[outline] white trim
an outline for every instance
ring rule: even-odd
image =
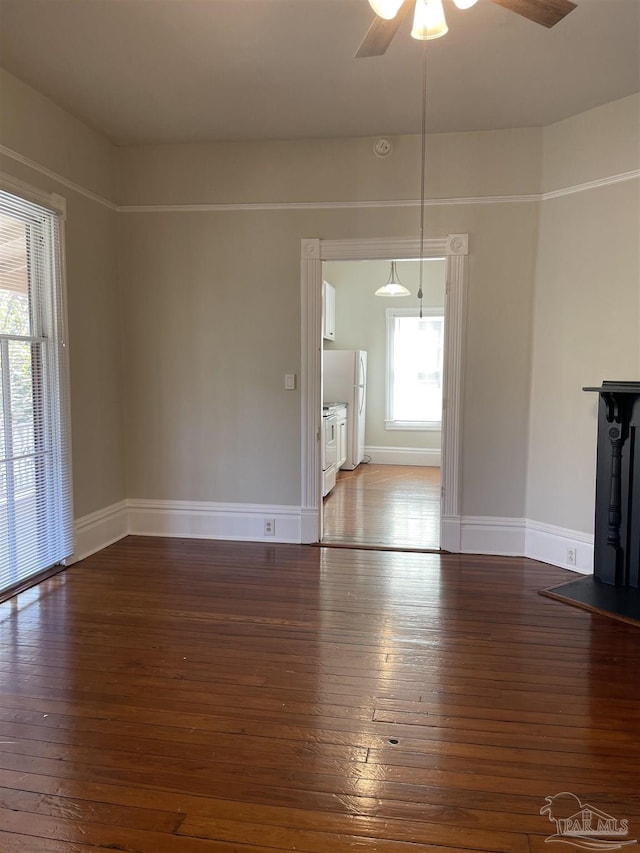
[[[592,574],[594,562],[594,536],[588,534],[527,519],[525,534],[525,545],[524,552],[526,557],[536,560],[576,571],[583,574]],[[568,564],[567,559],[567,553],[569,549],[574,549],[576,556],[575,564]]]
[[[441,451],[436,448],[416,448],[372,446],[364,447],[365,456],[369,456],[371,463],[379,464],[436,467],[440,467],[441,461]]]
[[[195,213],[243,211],[278,211],[301,210],[412,208],[421,206],[420,199],[400,199],[394,200],[325,201],[223,203],[182,204],[120,205],[116,208],[119,213]],[[536,203],[636,179],[640,177],[640,168],[626,172],[550,191],[537,193],[490,196],[435,198],[424,199],[424,207],[444,207],[453,206]]]
[[[305,542],[318,542],[322,536],[321,501],[322,482],[321,471],[321,428],[320,419],[322,403],[322,389],[320,363],[322,351],[323,317],[323,286],[319,239],[307,239],[302,241],[301,263],[301,321],[302,329],[301,352],[301,381],[300,385],[301,407],[301,446],[302,510],[305,520]]]
[[[32,185],[4,172],[0,171],[0,190],[4,191],[10,194],[15,195],[58,214],[63,220],[66,219],[66,199],[58,194],[46,192],[32,186]]]
[[[280,543],[308,543],[317,541],[318,512],[294,506],[131,499],[119,502],[77,519],[75,523],[76,546],[74,555],[65,562],[69,565],[86,558],[128,535],[140,535]],[[593,535],[521,518],[443,515],[441,522],[441,547],[446,551],[501,556],[521,556],[585,574],[593,573]],[[367,447],[366,453],[434,454],[438,452],[422,449],[388,448]],[[264,536],[264,519],[275,519],[275,536]],[[570,547],[576,551],[576,565],[568,565],[566,557]],[[385,464],[425,464],[413,461],[401,463],[390,461]]]
[[[594,539],[592,535],[577,531],[522,518],[470,516],[458,517],[443,517],[441,531],[442,549],[447,550],[501,556],[521,556],[584,574],[591,574],[593,570]],[[574,549],[576,557],[576,564],[569,564],[567,560],[568,549]],[[445,541],[455,544],[459,537],[459,548],[448,546]]]
[[[563,188],[542,193],[540,197],[542,201],[545,201],[563,196],[569,195],[603,187],[640,178],[640,169],[636,169],[630,171]]]
[[[130,499],[127,503],[129,532],[133,535],[147,535],[171,537],[234,540],[263,542],[296,543],[301,542],[301,508],[295,506],[205,502]],[[275,520],[275,535],[264,536],[264,522],[268,519]]]
[[[465,516],[460,519],[461,544],[460,551],[464,553],[510,556],[523,556],[524,552],[525,532],[525,519],[519,518],[472,516]]]
[[[392,431],[405,431],[428,432],[440,432],[442,428],[442,421],[404,421],[384,420],[384,426],[385,430]]]
[[[279,211],[304,210],[395,208],[412,208],[421,206],[421,199],[401,199],[397,200],[320,201],[274,202],[203,203],[199,204],[161,204],[139,205],[118,205],[117,210],[121,213],[196,213],[242,211]],[[440,207],[464,205],[485,205],[509,203],[535,203],[541,200],[541,193],[524,195],[440,198],[426,199],[423,204],[427,207]]]
[[[420,258],[421,244],[419,238],[366,238],[323,240],[304,238],[302,241],[301,254],[303,258],[327,260],[361,260],[396,259],[415,260]],[[450,256],[466,256],[468,252],[468,234],[451,234],[444,237],[424,239],[424,259],[441,259]]]
[[[74,554],[64,562],[69,565],[85,558],[99,551],[127,535],[128,531],[127,502],[123,500],[75,520],[75,545]]]
[[[445,349],[443,363],[443,401],[441,443],[441,517],[454,519],[460,516],[462,468],[462,405],[464,389],[464,349],[466,325],[467,276],[466,255],[453,254],[448,257],[445,303]],[[460,550],[460,530],[454,525],[441,525],[441,548],[448,550]],[[468,249],[466,241],[463,248]],[[451,532],[451,539],[446,538]]]
[[[0,154],[7,157],[52,179],[71,190],[118,213],[186,213],[203,212],[315,210],[336,209],[405,208],[420,207],[421,199],[338,201],[265,202],[203,204],[178,204],[118,205],[104,197],[20,154],[7,146],[0,145]],[[424,205],[430,207],[442,207],[451,206],[534,203],[640,178],[640,168],[630,171],[546,192],[522,194],[468,197],[430,198],[424,200]]]
[[[461,417],[463,374],[464,325],[466,297],[466,260],[468,253],[468,234],[451,234],[444,237],[425,239],[369,239],[325,240],[306,238],[301,241],[301,453],[302,457],[301,476],[302,511],[317,518],[317,536],[313,541],[320,541],[322,499],[319,478],[319,446],[321,407],[321,373],[322,261],[329,260],[416,259],[423,253],[424,258],[447,258],[447,299],[445,309],[445,360],[442,450],[443,513],[452,516],[459,515],[461,464]],[[445,547],[452,550],[449,542]]]
[[[300,509],[301,525],[300,544],[309,544],[318,543],[320,536],[319,532],[321,520],[319,509]]]
[[[457,516],[448,516],[442,513],[440,527],[440,547],[442,550],[454,553],[459,553],[461,549],[461,519]]]
[[[64,392],[64,398],[60,403],[60,409],[66,421],[67,461],[68,474],[71,492],[71,509],[73,513],[73,434],[71,404],[71,355],[69,343],[69,329],[66,240],[66,199],[61,199],[64,203],[64,209],[60,211],[58,224],[59,236],[58,255],[59,259],[60,291],[63,336],[60,342],[62,347],[60,357],[63,362],[62,368],[64,375],[64,380],[61,384],[60,393]],[[78,546],[78,526],[74,522],[73,554],[70,559],[75,559],[74,555],[82,553],[87,556]],[[56,201],[62,197],[52,194],[52,201]],[[95,549],[100,550],[101,546]]]
[[[26,166],[43,175],[52,179],[71,190],[114,211],[118,211],[118,206],[114,203],[53,171],[3,145],[0,145],[0,154],[8,157],[21,164]]]

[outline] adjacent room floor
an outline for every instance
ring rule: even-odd
[[[4,853],[93,853],[113,849],[150,853],[274,853],[278,851],[390,853],[545,853],[563,807],[581,802],[629,824],[625,840],[640,838],[640,690],[638,673],[639,629],[538,596],[537,590],[573,576],[569,572],[522,559],[129,537],[0,607],[0,850]]]
[[[370,463],[361,465],[353,471],[340,471],[335,488],[323,501],[323,543],[345,545],[352,544],[387,547],[405,547],[436,551],[440,546],[440,469],[433,467],[383,465]]]

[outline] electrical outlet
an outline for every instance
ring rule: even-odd
[[[567,557],[566,559],[567,565],[576,565],[576,548],[567,548]]]
[[[275,536],[275,519],[264,519],[264,536]]]

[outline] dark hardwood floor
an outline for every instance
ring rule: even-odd
[[[368,463],[359,465],[354,471],[339,471],[335,489],[323,500],[323,544],[379,546],[437,550],[440,546],[440,468],[431,467],[385,465]]]
[[[629,823],[627,840],[640,838],[640,629],[538,596],[537,590],[571,577],[571,573],[519,558],[499,558],[129,537],[0,607],[0,852],[12,853],[93,853],[117,850],[138,853],[265,853],[274,851],[404,853],[543,853],[556,826],[541,811],[546,798],[564,792]]]

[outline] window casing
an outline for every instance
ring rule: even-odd
[[[65,334],[65,313],[62,267],[62,212],[2,189],[3,180],[0,184],[0,596],[5,597],[14,590],[24,587],[29,579],[65,560],[73,553],[73,514],[72,510],[67,356]]]
[[[417,308],[388,308],[386,312],[387,342],[385,428],[391,430],[441,430],[442,422],[443,357],[444,347],[444,311],[440,308],[425,308],[421,319]]]

